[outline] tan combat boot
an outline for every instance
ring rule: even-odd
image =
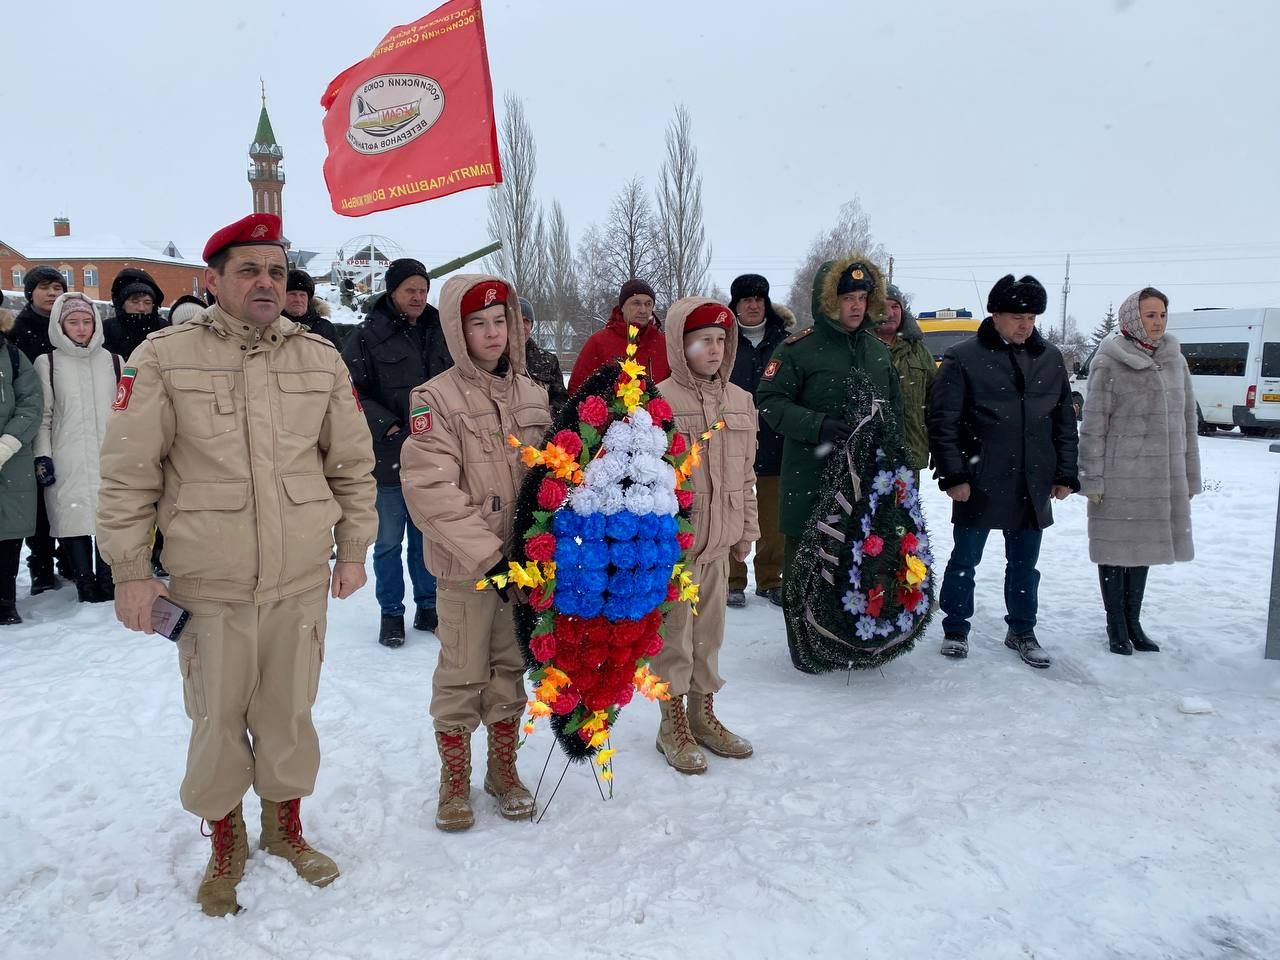
[[[197,892],[197,900],[206,916],[217,917],[238,913],[240,909],[235,893],[236,887],[243,877],[248,851],[247,837],[241,805],[237,804],[233,810],[221,819],[210,823],[212,853]]]
[[[716,716],[713,707],[713,694],[690,692],[688,696],[689,716],[689,727],[695,742],[721,757],[739,759],[750,757],[754,751],[750,742],[726,728]]]
[[[450,832],[466,830],[474,825],[474,813],[470,801],[471,759],[471,732],[460,726],[446,732],[436,731],[436,740],[442,763],[436,825],[441,830]]]
[[[683,774],[700,774],[706,771],[706,758],[695,742],[691,733],[683,697],[674,697],[667,701],[660,701],[661,719],[656,745],[658,751],[664,754],[669,765]]]
[[[484,787],[486,793],[498,798],[500,815],[509,820],[519,820],[530,819],[534,813],[534,798],[520,779],[516,765],[516,751],[518,740],[518,717],[491,725],[487,728],[488,738],[487,766]]]
[[[312,848],[303,838],[299,812],[300,798],[278,802],[262,799],[260,847],[268,853],[288,860],[300,877],[316,887],[325,887],[340,875],[335,862],[329,857]]]

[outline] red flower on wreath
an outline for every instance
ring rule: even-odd
[[[917,588],[909,591],[902,604],[908,611],[914,613],[924,600],[924,593]]]
[[[532,637],[530,641],[530,650],[539,662],[545,663],[555,658],[557,650],[557,640],[554,632],[549,632]]]
[[[677,431],[673,435],[667,453],[671,456],[679,456],[685,453],[688,448],[687,442],[683,434]]]
[[[918,547],[918,539],[914,534],[908,533],[902,538],[901,545],[901,552],[904,554],[914,553]]]
[[[561,715],[567,715],[573,711],[577,707],[581,700],[581,698],[575,690],[570,689],[562,692],[552,704],[551,707],[554,714]]]
[[[863,552],[864,556],[873,557],[879,556],[883,550],[884,546],[884,541],[880,536],[873,534],[869,534],[865,539],[863,543]]]
[[[676,490],[676,497],[680,509],[689,509],[693,504],[695,498],[695,494],[694,490],[681,488]]]
[[[545,585],[534,590],[530,597],[530,603],[535,611],[542,612],[550,608],[553,602],[554,596],[554,592],[547,589]]]
[[[677,534],[677,542],[682,550],[688,550],[693,547],[695,538],[694,534],[689,532],[682,532]]]
[[[567,486],[559,481],[549,477],[543,479],[538,489],[537,500],[540,507],[545,510],[556,510],[563,504],[568,494]]]
[[[525,544],[525,551],[528,559],[540,562],[545,562],[554,560],[556,545],[556,538],[552,533],[543,532],[529,539]]]
[[[676,602],[679,598],[679,588],[677,584],[671,581],[668,588],[668,591],[665,602]]]
[[[880,616],[885,599],[885,592],[883,586],[876,586],[868,593],[866,611],[867,615],[875,618]]]
[[[599,430],[606,422],[609,415],[607,404],[599,396],[591,395],[578,404],[578,412],[580,420]]]
[[[552,442],[557,446],[564,450],[568,455],[575,458],[580,454],[582,447],[582,441],[580,437],[576,432],[567,429],[560,431],[554,435]]]
[[[673,417],[673,412],[668,402],[662,398],[655,398],[648,403],[647,409],[655,423],[662,424],[669,422]]]

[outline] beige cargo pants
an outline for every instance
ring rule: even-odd
[[[717,693],[725,683],[718,670],[718,656],[723,643],[726,616],[725,610],[728,576],[728,557],[706,563],[695,562],[690,571],[699,588],[698,615],[693,617],[689,603],[678,603],[666,618],[663,649],[651,660],[650,667],[663,681],[670,683],[669,693],[673,696],[683,696],[691,691],[701,693]]]
[[[251,784],[261,798],[278,802],[312,794],[320,762],[318,737],[311,718],[324,654],[328,587],[322,586],[290,598],[266,604],[221,602],[173,596],[172,600],[193,614],[177,642],[186,711],[192,722],[186,770],[180,793],[183,808],[210,821],[221,819],[238,804]]]
[[[510,605],[503,602],[494,590],[476,591],[473,581],[439,580],[437,587],[438,638],[440,642],[440,653],[433,677],[430,710],[435,730],[442,731],[463,727],[469,731],[520,716],[526,704],[525,665],[514,635],[514,623]]]

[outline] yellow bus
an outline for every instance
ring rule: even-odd
[[[964,309],[946,309],[933,311],[923,311],[918,315],[917,320],[923,334],[924,343],[938,364],[948,348],[974,335],[980,326],[981,319],[974,316],[972,312]]]

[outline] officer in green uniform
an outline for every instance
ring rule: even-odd
[[[865,255],[858,254],[824,263],[815,276],[812,300],[813,325],[782,342],[767,365],[755,395],[761,418],[784,437],[780,492],[780,525],[785,538],[784,569],[784,598],[800,539],[811,525],[828,453],[848,439],[855,427],[841,419],[846,399],[846,380],[851,369],[859,369],[869,378],[876,397],[889,403],[899,424],[903,419],[902,393],[889,349],[873,335],[871,318],[885,313],[885,284],[880,269]],[[804,669],[798,662],[788,622],[788,641],[796,669]]]

